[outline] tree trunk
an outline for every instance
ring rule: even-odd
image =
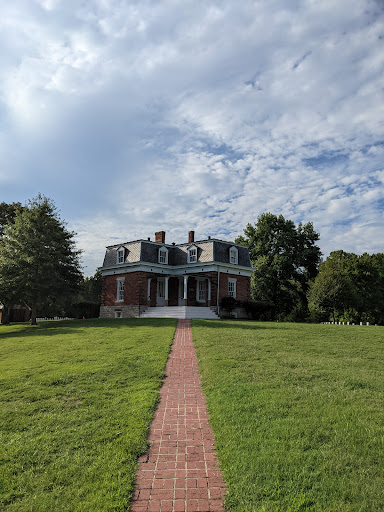
[[[4,306],[2,312],[1,323],[4,325],[8,325],[10,322],[10,307]]]
[[[31,325],[37,325],[36,319],[37,311],[37,305],[36,301],[33,301],[32,306],[31,321]]]

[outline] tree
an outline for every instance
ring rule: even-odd
[[[74,233],[68,231],[59,216],[53,201],[40,195],[28,202],[24,208],[16,210],[14,222],[4,227],[4,234],[0,242],[0,300],[5,304],[10,305],[24,302],[30,306],[32,311],[31,323],[36,326],[36,318],[37,308],[58,299],[61,299],[77,291],[82,275],[80,268],[80,251],[75,250]]]
[[[311,285],[308,296],[312,308],[316,311],[325,313],[335,321],[337,318],[352,321],[362,320],[380,323],[384,323],[384,254],[368,254],[358,255],[340,250],[332,252],[326,260],[320,265],[319,274]]]
[[[309,303],[319,312],[325,313],[335,321],[337,317],[343,313],[345,309],[353,309],[356,301],[356,295],[354,285],[350,274],[347,267],[342,268],[341,261],[344,256],[343,251],[332,252],[328,259],[320,265],[320,270],[318,275],[311,285],[308,294]]]
[[[2,202],[0,205],[0,239],[3,235],[5,226],[13,223],[17,213],[17,211],[22,211],[23,208],[20,202],[13,203],[7,204],[9,203]]]
[[[100,271],[96,271],[96,273],[92,276],[84,278],[80,285],[78,300],[80,302],[92,303],[96,304],[100,304],[101,300],[102,282],[102,277]]]
[[[320,248],[315,244],[319,239],[319,235],[314,229],[312,223],[299,224],[297,229],[291,220],[286,220],[282,215],[277,216],[267,212],[259,216],[255,225],[248,224],[244,231],[244,236],[237,237],[236,242],[247,245],[255,271],[252,281],[252,299],[272,302],[280,315],[287,315],[296,308],[307,311],[307,302],[306,295],[310,280],[316,276],[321,256]]]
[[[99,316],[101,302],[102,282],[102,277],[100,272],[97,270],[94,276],[84,278],[81,283],[79,288],[79,292],[75,298],[73,298],[71,306],[67,310],[69,315],[79,318],[94,318]]]

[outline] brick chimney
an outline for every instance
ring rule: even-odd
[[[188,240],[189,243],[193,243],[194,241],[194,236],[195,232],[193,231],[189,231],[189,235]]]
[[[158,243],[165,243],[165,231],[160,231],[155,233],[155,242]]]

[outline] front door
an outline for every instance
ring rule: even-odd
[[[158,278],[157,281],[157,291],[156,306],[164,306],[165,304],[165,282],[164,278]]]
[[[204,279],[197,279],[196,299],[198,303],[199,302],[202,303],[206,301],[206,280]]]

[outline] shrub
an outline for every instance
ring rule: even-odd
[[[260,320],[271,320],[275,317],[274,305],[272,302],[264,301],[242,301],[237,304],[244,309],[248,317],[253,319]]]
[[[234,297],[226,296],[228,297],[223,297],[220,302],[220,308],[230,313],[238,306],[238,302]]]

